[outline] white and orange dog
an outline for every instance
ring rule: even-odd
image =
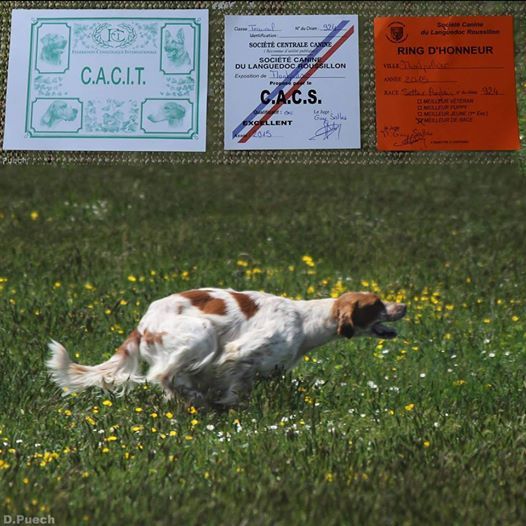
[[[404,304],[383,302],[374,294],[366,292],[348,292],[336,299],[297,301],[261,292],[239,292],[232,290],[206,288],[175,294],[152,303],[136,329],[128,337],[109,360],[93,367],[74,363],[62,345],[54,341],[49,344],[52,354],[47,364],[55,381],[68,392],[77,391],[93,386],[109,390],[146,381],[161,384],[167,398],[178,395],[194,405],[232,406],[238,404],[243,396],[248,394],[255,379],[273,376],[293,368],[305,353],[338,337],[373,336],[384,339],[396,337],[396,330],[381,323],[396,321],[405,316],[406,308]],[[140,375],[140,358],[150,365],[146,376]]]

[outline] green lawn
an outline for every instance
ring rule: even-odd
[[[0,178],[0,514],[54,515],[56,525],[209,525],[371,524],[516,525],[526,524],[526,310],[526,178],[516,166],[390,167],[325,166],[215,167],[204,165],[155,168],[81,168],[3,167]],[[163,401],[160,391],[151,386],[118,398],[93,391],[63,399],[44,369],[49,338],[60,340],[81,363],[97,363],[110,356],[153,300],[173,292],[203,286],[260,289],[293,297],[318,298],[348,290],[370,289],[408,302],[409,311],[396,341],[341,340],[319,349],[283,380],[257,386],[249,408],[221,414],[190,411]]]

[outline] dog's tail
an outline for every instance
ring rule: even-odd
[[[46,364],[54,381],[63,389],[65,394],[82,390],[94,386],[107,390],[113,391],[120,387],[122,392],[128,387],[133,387],[136,383],[144,383],[144,378],[139,372],[139,347],[141,336],[136,329],[128,337],[109,360],[94,366],[81,365],[72,361],[66,349],[59,343],[53,340],[48,344],[52,354]]]

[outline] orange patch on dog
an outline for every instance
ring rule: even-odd
[[[255,301],[247,295],[242,293],[236,292],[229,292],[234,298],[238,304],[241,311],[246,317],[248,319],[255,315],[259,308]]]
[[[204,314],[226,315],[226,304],[222,299],[214,298],[207,292],[203,290],[192,290],[180,293],[181,296],[189,299],[193,306],[199,308]]]
[[[129,356],[128,346],[131,344],[137,346],[139,345],[141,339],[141,335],[137,329],[135,329],[130,333],[126,339],[120,346],[115,353],[120,354],[125,356]]]
[[[147,330],[146,329],[142,336],[142,341],[144,341],[147,345],[158,344],[162,344],[162,340],[163,336],[167,334],[166,332],[151,332]]]

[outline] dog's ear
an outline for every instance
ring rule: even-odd
[[[336,314],[337,320],[337,334],[344,337],[348,338],[352,338],[354,334],[354,326],[353,319],[355,304],[356,303],[347,301],[341,303],[337,308]]]
[[[174,41],[170,32],[168,31],[166,31],[165,42],[165,47],[170,47]]]
[[[179,43],[184,43],[185,39],[184,36],[184,32],[182,28],[181,27],[177,33],[177,39]]]
[[[40,119],[41,124],[48,126],[48,127],[51,126],[52,115],[51,110],[51,105]]]

